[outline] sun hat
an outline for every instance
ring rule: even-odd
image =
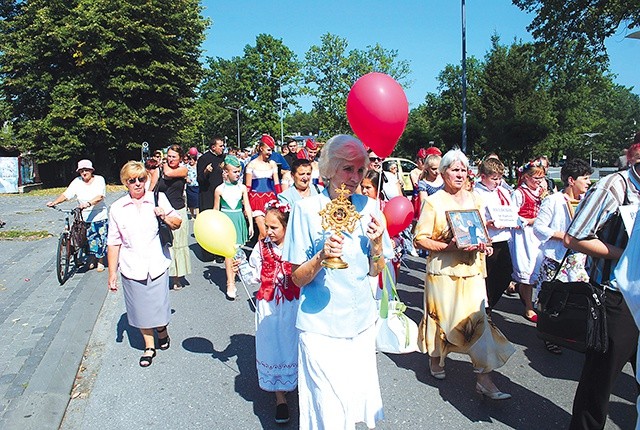
[[[78,172],[83,169],[88,169],[92,171],[94,171],[94,169],[91,161],[87,159],[84,159],[79,161],[77,167],[76,172]]]

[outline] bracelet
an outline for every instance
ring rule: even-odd
[[[382,253],[379,254],[370,256],[370,258],[371,258],[373,262],[377,262],[378,261],[383,257],[382,254]]]

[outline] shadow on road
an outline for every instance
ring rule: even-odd
[[[185,339],[182,343],[183,348],[190,352],[200,354],[210,354],[213,359],[225,364],[237,374],[234,385],[235,391],[246,400],[252,403],[255,416],[259,418],[262,429],[277,429],[281,427],[274,423],[275,403],[275,398],[274,394],[266,392],[260,389],[257,382],[258,380],[255,355],[255,337],[247,334],[235,334],[230,337],[229,345],[218,351],[210,340],[202,337],[193,337]],[[288,393],[287,398],[291,413],[291,420],[288,426],[295,429],[298,425],[298,412],[297,392]],[[232,357],[236,358],[237,369],[229,363]]]

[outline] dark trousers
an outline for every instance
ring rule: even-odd
[[[607,353],[586,352],[584,365],[574,400],[570,429],[603,429],[606,423],[610,395],[616,379],[628,361],[632,363],[635,372],[636,353],[638,341],[638,329],[621,293],[607,290],[606,295],[606,302],[607,325],[609,340]]]
[[[511,281],[512,267],[512,262],[509,249],[508,241],[493,242],[493,252],[492,256],[487,258],[486,265],[487,269],[486,288],[488,300],[487,307],[491,309],[495,307],[502,295],[508,287]]]

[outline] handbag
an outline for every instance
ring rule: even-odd
[[[389,268],[385,265],[384,274],[384,278],[388,281],[392,291],[392,296],[390,299],[387,287],[383,284],[382,293],[382,298],[380,302],[379,317],[376,323],[377,334],[376,339],[376,349],[381,352],[396,354],[402,354],[418,351],[417,338],[418,340],[418,328],[416,323],[407,317],[404,313],[407,307],[399,299]]]
[[[162,246],[163,247],[168,246],[166,247],[171,247],[173,243],[173,234],[171,229],[160,217],[156,217],[158,224],[158,233]],[[156,208],[158,205],[158,194],[159,192],[157,188],[154,191],[154,199]]]
[[[538,296],[539,308],[537,326],[537,334],[539,338],[578,352],[585,352],[589,350],[602,353],[606,352],[608,345],[608,341],[605,302],[605,291],[603,287],[586,282],[564,282],[555,280],[571,250],[567,250],[555,274],[551,280],[542,282],[540,292]]]
[[[82,210],[78,208],[73,210],[73,214],[74,220],[70,228],[70,233],[71,243],[73,247],[77,249],[84,248],[87,243],[87,223],[85,223],[82,217]]]

